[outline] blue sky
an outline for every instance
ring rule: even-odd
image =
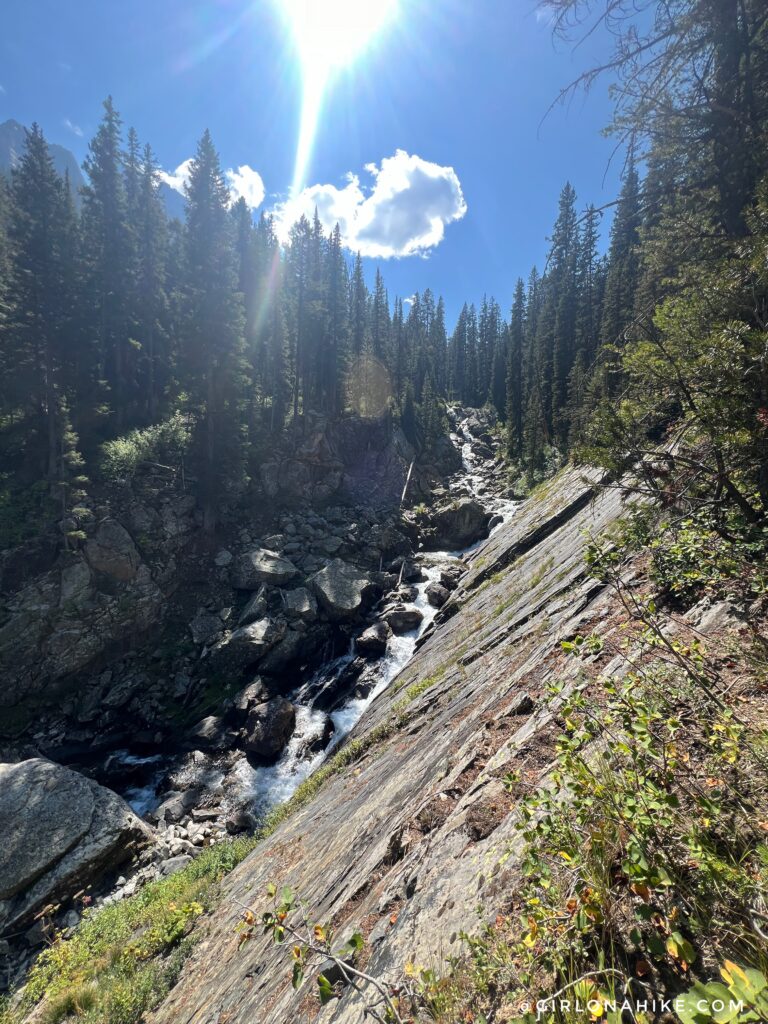
[[[310,191],[281,214],[286,224],[295,209],[318,202],[327,218],[342,213],[351,246],[363,245],[368,278],[381,266],[391,297],[430,287],[445,297],[451,322],[464,300],[479,302],[484,293],[493,294],[507,312],[516,277],[543,263],[561,186],[570,179],[582,204],[608,202],[617,192],[620,160],[605,174],[613,144],[599,133],[610,117],[607,82],[541,121],[559,88],[607,52],[608,41],[597,34],[575,52],[554,43],[528,0],[401,0],[396,14],[355,62],[335,75],[325,95],[316,140],[304,179]],[[76,0],[11,0],[4,8],[0,58],[0,120],[39,121],[50,141],[66,145],[81,159],[101,114],[101,100],[110,92],[127,125],[133,125],[171,175],[193,152],[202,129],[210,127],[225,168],[246,168],[238,180],[254,202],[266,191],[260,208],[279,208],[287,199],[293,176],[302,94],[296,46],[276,0]],[[380,258],[390,252],[416,252],[397,258]]]

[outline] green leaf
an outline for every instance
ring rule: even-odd
[[[703,998],[707,1000],[710,1006],[716,1001],[720,1001],[724,1004],[723,1009],[711,1010],[712,1017],[717,1024],[728,1024],[739,1012],[738,1005],[731,1005],[737,1002],[725,985],[719,982],[709,982],[703,987],[706,994]]]
[[[713,1020],[713,1014],[707,1009],[702,1009],[704,1003],[708,1005],[708,1001],[705,987],[697,982],[688,991],[677,997],[675,1005],[675,1011],[683,1024],[705,1024]]]
[[[324,975],[320,974],[317,978],[320,999],[322,1004],[325,1005],[330,999],[334,998],[335,993],[329,981]]]
[[[293,989],[298,989],[302,983],[304,975],[303,968],[299,963],[295,963],[293,967],[292,983]]]

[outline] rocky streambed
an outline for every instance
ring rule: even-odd
[[[513,513],[515,502],[504,496],[502,462],[486,414],[453,412],[451,441],[461,458],[461,468],[445,484],[436,486],[429,507],[384,517],[364,508],[330,508],[283,514],[278,532],[256,537],[246,530],[211,556],[211,596],[188,618],[188,652],[173,664],[178,722],[168,719],[154,680],[157,655],[125,658],[103,669],[71,708],[39,725],[35,741],[21,746],[16,763],[4,766],[9,783],[0,799],[0,820],[22,821],[37,805],[29,796],[39,772],[45,772],[54,796],[38,808],[37,837],[54,827],[50,864],[25,865],[14,846],[0,868],[0,933],[11,937],[0,950],[10,956],[9,982],[24,972],[35,948],[54,927],[74,927],[83,902],[108,903],[128,897],[147,881],[182,868],[204,848],[235,832],[252,830],[270,808],[285,800],[341,744],[366,710],[408,663],[467,569],[463,556]],[[114,826],[92,841],[99,803],[111,807]],[[69,816],[83,825],[68,832],[60,795],[77,792],[79,800]],[[54,862],[66,846],[63,866]],[[197,706],[208,712],[194,718]]]

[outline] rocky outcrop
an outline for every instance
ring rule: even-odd
[[[261,466],[261,484],[266,494],[271,498],[286,502],[310,501],[315,506],[335,498],[394,506],[400,497],[410,463],[414,455],[412,448],[388,414],[371,418],[350,415],[335,421],[310,412],[297,425],[296,435]]]
[[[191,496],[169,492],[151,504],[123,494],[120,519],[104,508],[87,524],[87,536],[80,551],[52,551],[45,571],[36,571],[35,559],[30,556],[30,573],[22,573],[11,555],[3,558],[3,584],[6,590],[0,612],[0,673],[4,681],[0,693],[0,707],[7,709],[56,698],[58,687],[91,665],[94,661],[158,624],[165,610],[167,594],[176,586],[177,571],[175,556],[189,538],[197,523],[195,500]],[[7,722],[18,715],[0,715],[0,736]]]
[[[42,759],[31,759],[19,763],[0,765],[0,830],[4,838],[0,848],[0,934],[15,930],[29,922],[44,907],[72,896],[78,889],[88,885],[101,873],[120,864],[132,855],[140,845],[152,842],[152,831],[138,819],[120,797],[76,772]]]

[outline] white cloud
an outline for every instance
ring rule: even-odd
[[[275,209],[276,231],[282,240],[287,240],[292,225],[303,215],[311,220],[316,207],[321,222],[327,231],[339,223],[345,246],[368,257],[385,258],[428,254],[444,237],[446,225],[463,217],[467,210],[459,179],[453,167],[439,165],[398,149],[393,156],[383,159],[380,166],[368,163],[364,169],[375,180],[367,193],[362,189],[358,175],[347,174],[347,184],[341,188],[328,184],[310,186]]]
[[[0,86],[0,95],[4,95],[6,94],[6,90],[4,86],[1,83]]]
[[[183,195],[185,194],[185,186],[188,181],[193,158],[189,158],[184,161],[171,173],[161,170],[158,171],[158,175],[169,187]]]
[[[224,171],[224,177],[229,187],[232,203],[242,197],[251,209],[255,209],[262,203],[265,193],[264,183],[259,173],[248,165],[244,164],[235,169],[228,169]],[[185,187],[189,180],[190,172],[194,157],[184,161],[172,172],[158,171],[160,179],[184,197]]]
[[[78,125],[72,122],[69,118],[65,118],[63,122],[64,126],[75,135],[78,137],[83,137],[83,132],[82,128]]]
[[[243,198],[250,209],[254,209],[260,206],[263,201],[265,194],[264,183],[259,173],[248,165],[244,164],[235,169],[230,169],[225,172],[225,177],[228,184],[233,201]]]

